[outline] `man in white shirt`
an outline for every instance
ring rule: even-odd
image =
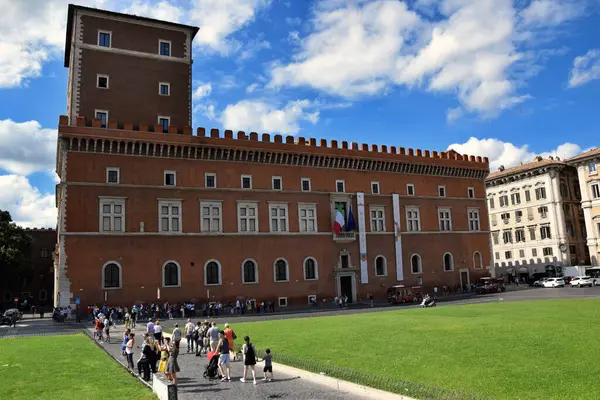
[[[185,330],[187,347],[187,353],[190,353],[190,345],[192,353],[194,351],[194,347],[193,334],[195,326],[194,325],[191,321],[191,319],[187,319],[189,320],[185,326]]]
[[[178,324],[177,323],[174,325],[174,329],[172,335],[172,339],[174,342],[177,349],[179,349],[180,342],[182,337],[182,333],[180,329]]]
[[[219,333],[219,329],[216,327],[216,323],[214,321],[210,329],[208,329],[207,334],[206,334],[210,341],[210,345],[211,351],[216,351],[217,346],[219,338],[218,337]]]

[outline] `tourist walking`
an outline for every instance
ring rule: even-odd
[[[172,343],[169,348],[169,356],[165,370],[173,384],[177,385],[178,382],[176,374],[181,371],[180,370],[177,359],[179,354],[179,346],[174,343]]]
[[[172,341],[175,346],[179,349],[180,342],[182,338],[182,333],[180,329],[178,324],[177,323],[174,325],[174,329],[172,335]]]
[[[225,336],[223,331],[219,331],[218,335],[219,341],[218,339],[216,354],[214,355],[219,355],[218,366],[222,376],[222,381],[231,381],[230,374],[230,363],[229,344]]]
[[[133,354],[134,356],[135,335],[135,333],[131,332],[130,331],[129,338],[129,339],[126,345],[125,351],[127,359],[128,365],[128,370],[133,371],[134,369]]]
[[[157,341],[162,345],[163,343],[162,330],[162,326],[161,326],[159,321],[157,319],[156,322],[154,326],[154,336]]]
[[[245,335],[244,339],[245,343],[242,348],[243,357],[244,363],[244,368],[243,377],[239,380],[245,383],[248,370],[252,372],[253,384],[256,384],[256,374],[255,370],[256,360],[256,356],[254,344],[251,343],[249,337]]]
[[[191,319],[188,319],[186,324],[185,327],[186,338],[187,348],[187,353],[193,352],[194,350],[194,343],[195,341],[193,337],[195,326],[191,321]]]
[[[230,355],[232,361],[236,361],[234,340],[238,338],[237,337],[234,331],[233,331],[228,323],[227,323],[223,326],[225,327],[224,332],[224,334],[227,339],[229,343]]]
[[[207,335],[209,339],[211,352],[212,351],[216,351],[219,340],[219,330],[216,326],[216,322],[212,322],[211,327],[207,332]]]

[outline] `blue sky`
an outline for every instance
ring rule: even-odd
[[[568,157],[599,144],[600,52],[600,0],[324,0],[316,2],[305,0],[82,0],[80,4],[200,26],[194,45],[194,126],[287,134],[437,150],[456,148],[459,152],[490,157],[492,169],[528,161],[538,154]],[[67,69],[62,65],[67,0],[32,0],[21,2],[8,2],[2,6],[8,23],[0,27],[0,36],[6,39],[0,51],[0,209],[9,209],[17,222],[27,225],[55,225],[56,213],[54,206],[54,153],[58,116],[66,111]]]

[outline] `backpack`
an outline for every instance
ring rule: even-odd
[[[193,335],[193,340],[197,341],[199,338],[199,331],[196,327],[196,329],[194,329],[193,333],[192,337]]]

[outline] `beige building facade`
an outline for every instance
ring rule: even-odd
[[[586,243],[592,266],[600,266],[600,177],[599,173],[600,165],[600,148],[596,148],[567,160],[567,164],[577,169],[581,195],[581,208],[583,212],[585,223]]]

